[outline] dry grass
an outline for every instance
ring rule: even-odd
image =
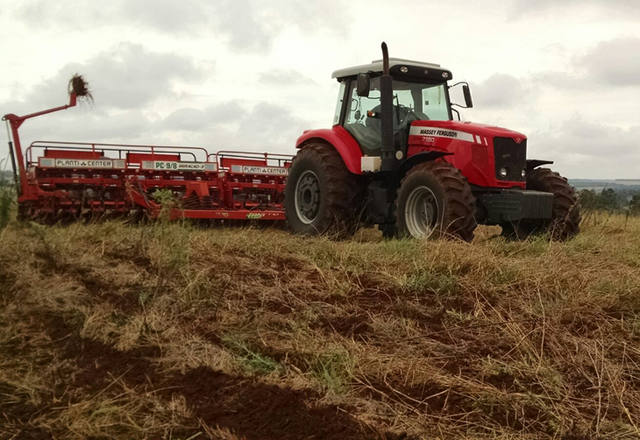
[[[445,241],[383,241],[373,230],[363,230],[351,241],[336,242],[321,238],[301,238],[279,230],[200,228],[177,224],[133,226],[113,222],[57,227],[12,223],[1,232],[0,265],[0,438],[105,439],[109,438],[226,439],[371,438],[640,439],[640,220],[594,215],[586,218],[582,234],[568,244],[544,241],[506,242],[491,228],[482,229],[473,244]]]

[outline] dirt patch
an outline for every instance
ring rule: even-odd
[[[183,395],[195,416],[201,419],[211,426],[225,427],[240,436],[249,440],[326,439],[386,439],[399,438],[392,434],[381,433],[360,422],[343,409],[334,405],[314,406],[312,401],[320,397],[308,389],[299,391],[262,383],[255,382],[251,379],[232,376],[203,367],[199,367],[190,371],[183,375],[176,375],[162,386],[172,388],[163,392],[169,397],[177,393]]]
[[[29,401],[29,395],[9,383],[4,382],[0,382],[0,415],[2,419],[9,420],[13,420],[23,422],[27,421],[39,408],[35,406]]]
[[[420,327],[425,329],[438,332],[443,331],[443,321],[446,312],[444,307],[434,304],[425,304],[409,301],[403,299],[398,301],[391,306],[391,311],[397,316],[406,319],[411,319],[420,325]]]
[[[132,246],[123,246],[115,248],[106,248],[104,254],[105,260],[110,260],[113,262],[129,261],[142,270],[149,270],[153,268],[153,263],[148,255],[144,254],[140,246],[130,245]]]
[[[368,315],[360,313],[349,314],[342,316],[321,317],[312,327],[319,327],[331,332],[336,332],[344,337],[353,338],[362,338],[371,333],[372,329]]]
[[[361,395],[371,399],[380,399],[403,405],[428,414],[447,417],[454,420],[460,417],[465,423],[470,422],[479,427],[495,424],[519,431],[527,429],[527,424],[535,423],[538,431],[554,435],[553,421],[557,416],[553,410],[528,397],[525,393],[482,393],[471,396],[465,389],[458,386],[448,386],[432,381],[420,383],[407,383],[402,377],[395,375],[388,375],[384,379],[373,377],[364,381]],[[505,375],[495,379],[502,385],[508,385],[513,379]],[[615,413],[616,417],[623,415]]]
[[[351,416],[346,409],[333,405],[314,405],[322,396],[311,390],[295,390],[258,382],[249,377],[233,376],[205,367],[199,367],[184,374],[176,374],[167,378],[154,366],[153,359],[162,356],[158,347],[152,346],[120,351],[99,341],[80,337],[72,318],[50,315],[43,320],[45,329],[66,358],[74,360],[77,369],[71,382],[74,387],[95,391],[103,389],[115,379],[121,380],[129,386],[141,386],[147,390],[158,390],[158,395],[169,400],[176,394],[184,397],[194,416],[211,426],[225,427],[246,440],[277,440],[314,438],[323,439],[387,439],[404,438],[391,433],[382,433]]]
[[[78,332],[78,327],[72,318],[53,315],[45,316],[41,318],[46,331],[60,351],[63,358],[74,360],[78,370],[73,376],[72,384],[77,387],[93,390],[101,389],[107,384],[117,378],[125,380],[132,385],[141,384],[150,380],[148,374],[156,374],[151,359],[162,356],[159,348],[155,346],[140,347],[125,351],[119,351],[108,345],[96,340],[81,337]]]
[[[383,380],[376,378],[367,379],[367,386],[361,390],[364,397],[375,399],[383,399],[402,403],[419,410],[437,414],[459,414],[473,411],[474,401],[462,395],[453,388],[448,388],[434,382],[430,382],[411,384],[404,383],[400,378],[389,376]]]
[[[75,341],[71,341],[67,346],[66,355],[76,359],[76,364],[81,371],[75,376],[74,385],[85,388],[102,388],[106,383],[118,378],[125,380],[129,385],[136,385],[151,381],[150,376],[155,374],[151,359],[159,357],[161,353],[158,347],[154,346],[142,347],[126,351],[119,351],[98,341],[87,339],[80,339]]]
[[[139,284],[129,284],[115,288],[113,284],[105,280],[100,274],[95,272],[93,269],[76,266],[66,272],[66,274],[70,275],[83,286],[92,297],[103,299],[115,307],[119,311],[127,314],[131,314],[140,308],[138,293],[142,290],[143,286]]]
[[[52,438],[51,434],[41,428],[30,426],[30,420],[37,414],[48,410],[49,406],[45,404],[35,405],[31,402],[29,394],[22,390],[6,382],[0,382],[0,438],[10,438],[30,440],[47,440]]]
[[[263,306],[266,310],[282,315],[287,315],[292,313],[296,311],[296,308],[289,304],[285,303],[282,299],[278,298],[273,298],[266,301]]]
[[[102,292],[99,296],[110,304],[119,311],[127,315],[132,315],[136,312],[141,309],[139,297],[135,292],[129,291],[130,292],[125,291],[121,294],[118,294],[110,292]]]
[[[8,301],[13,298],[13,294],[15,293],[13,288],[17,279],[16,275],[8,272],[4,270],[5,263],[3,261],[0,265],[0,286],[3,286],[3,294],[0,300],[1,302]],[[6,297],[10,294],[10,298]]]

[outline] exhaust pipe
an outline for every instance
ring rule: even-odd
[[[389,71],[389,62],[388,49],[386,43],[382,42],[381,46],[383,58],[383,74],[380,79],[381,101],[381,139],[382,143],[381,154],[381,171],[393,171],[396,167],[397,162],[394,144],[393,125],[393,97],[392,78]]]

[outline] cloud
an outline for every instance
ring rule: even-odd
[[[632,55],[640,52],[640,38],[618,38],[612,40],[602,41],[579,54],[575,53],[566,55],[570,62],[567,70],[543,71],[530,75],[529,80],[537,86],[542,87],[551,87],[562,90],[573,89],[582,93],[589,91],[598,92],[602,95],[616,87],[640,86],[640,59]]]
[[[494,74],[482,83],[473,86],[474,100],[478,107],[511,107],[522,102],[524,97],[529,94],[528,88],[524,85],[522,80],[507,74]],[[462,99],[457,101],[464,102]]]
[[[133,21],[147,28],[155,29],[164,33],[170,32],[189,33],[200,32],[209,24],[212,16],[210,2],[198,0],[154,0],[150,2],[146,0],[127,0],[120,3],[110,17],[120,16],[121,19]]]
[[[87,28],[97,25],[104,24],[111,10],[111,6],[110,2],[81,2],[83,1],[72,2],[40,0],[28,0],[19,3],[13,14],[15,18],[27,24],[43,27],[66,25],[75,28]]]
[[[303,130],[309,128],[309,123],[291,113],[288,108],[266,102],[261,102],[254,106],[251,112],[241,122],[238,129],[238,136],[244,139],[252,145],[261,146],[275,146],[288,150],[292,150],[295,144],[295,140],[302,134]]]
[[[259,74],[258,81],[263,84],[271,86],[281,86],[286,87],[294,85],[315,85],[314,81],[295,70],[291,69],[275,69],[269,71],[263,72]]]
[[[341,5],[342,16],[336,17],[334,11],[338,9],[338,0],[330,0],[323,2],[295,2],[288,0],[274,0],[267,2],[256,0],[183,0],[179,1],[171,0],[115,0],[108,2],[96,2],[68,0],[24,0],[14,11],[14,17],[30,26],[49,27],[67,26],[75,30],[85,30],[108,26],[125,27],[133,25],[165,35],[169,34],[182,36],[210,34],[225,39],[232,49],[256,52],[268,50],[279,35],[287,29],[296,28],[306,33],[317,33],[326,30],[332,34],[345,34],[348,28],[343,17],[349,14]]]
[[[86,106],[68,111],[55,113],[28,121],[20,130],[24,147],[35,140],[55,140],[89,142],[110,142],[131,144],[182,145],[200,145],[212,152],[223,149],[237,149],[241,151],[264,151],[293,153],[296,139],[310,126],[309,122],[298,117],[284,107],[263,101],[250,106],[232,100],[205,109],[183,108],[175,111],[164,118],[154,119],[140,109],[123,109],[106,112],[100,112]]]
[[[640,59],[636,56],[640,51],[640,38],[620,38],[612,40],[601,42],[575,61],[576,66],[585,69],[587,78],[609,85],[620,85],[624,86],[635,85],[640,85]]]
[[[560,2],[556,0],[514,0],[511,9],[511,16],[516,18],[522,15],[528,15],[534,13],[547,13],[556,10],[571,8],[579,8],[582,10],[586,7],[590,7],[596,10],[600,9],[605,11],[609,14],[617,14],[621,15],[636,14],[640,14],[640,3],[636,0],[564,0]]]
[[[249,149],[283,151],[292,151],[296,140],[310,124],[308,121],[301,119],[282,106],[267,102],[261,101],[250,107],[234,101],[230,101],[209,107],[203,110],[188,108],[179,109],[154,125],[154,131],[160,133],[172,133],[179,132],[179,136],[187,143],[208,145],[212,149]]]
[[[179,54],[151,52],[140,45],[129,43],[122,43],[109,50],[102,52],[82,63],[71,63],[64,66],[52,77],[37,85],[27,97],[26,102],[48,104],[57,102],[66,90],[66,83],[74,73],[81,73],[89,83],[98,108],[116,108],[125,109],[143,107],[158,98],[176,96],[172,89],[173,80],[191,81],[201,79],[205,73],[188,57]]]
[[[193,108],[182,108],[175,111],[165,118],[160,125],[163,129],[168,130],[198,131],[204,128],[217,125],[237,122],[246,116],[247,110],[238,103],[232,101],[212,106],[204,110]]]
[[[228,39],[230,46],[235,49],[259,51],[268,49],[271,45],[272,41],[279,31],[276,24],[277,17],[268,17],[268,10],[252,1],[246,0],[221,0],[216,3],[217,5],[215,13],[215,23],[217,30],[222,32]]]
[[[130,109],[108,114],[94,111],[86,106],[67,111],[59,112],[28,120],[20,129],[20,135],[24,149],[32,142],[37,140],[52,141],[100,142],[133,143],[144,142],[151,130],[153,123],[140,109]]]
[[[531,134],[529,145],[531,150],[529,156],[539,158],[552,160],[567,173],[569,177],[581,177],[587,174],[585,170],[592,170],[588,174],[593,178],[640,178],[640,172],[637,164],[640,163],[640,126],[635,126],[625,129],[619,127],[587,121],[581,117],[575,117],[565,121],[557,127],[550,130],[539,131]]]

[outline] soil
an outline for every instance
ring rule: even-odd
[[[352,314],[345,313],[347,314],[340,316],[323,317],[317,322],[318,326],[325,329],[330,333],[335,332],[343,336],[353,338],[363,338],[372,331],[371,325],[369,324],[370,318],[365,314],[356,312]]]
[[[374,439],[391,439],[409,438],[401,434],[380,432],[350,415],[347,408],[319,403],[322,396],[310,389],[295,390],[261,382],[250,377],[234,376],[202,366],[180,374],[167,375],[162,373],[154,363],[154,359],[161,356],[160,348],[153,346],[139,347],[132,350],[120,351],[99,341],[81,337],[67,317],[49,315],[42,321],[45,330],[64,357],[75,361],[77,371],[70,382],[73,387],[95,392],[103,389],[114,380],[121,380],[131,387],[139,387],[147,391],[157,391],[158,395],[169,401],[177,395],[183,395],[194,417],[209,425],[225,428],[242,438],[252,440],[323,439],[327,440]],[[14,419],[27,418],[37,409],[25,407],[10,416]]]
[[[315,438],[322,439],[358,439],[375,437],[384,438],[336,406],[313,405],[310,401],[319,397],[310,391],[298,391],[267,384],[255,382],[251,379],[231,376],[202,366],[189,371],[183,375],[177,375],[161,385],[171,389],[164,392],[168,398],[172,395],[178,393],[184,396],[194,415],[212,426],[225,427],[240,436],[249,440],[268,439],[278,440]]]

